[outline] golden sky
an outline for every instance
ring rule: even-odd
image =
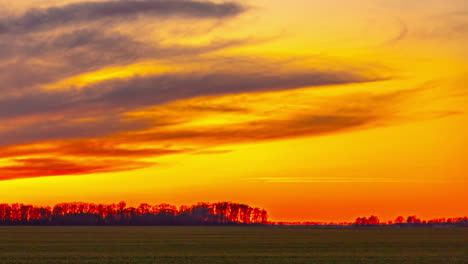
[[[235,201],[266,208],[273,220],[296,220],[345,221],[373,213],[388,221],[399,215],[417,215],[424,218],[467,215],[468,211],[468,140],[468,77],[468,3],[464,0],[434,0],[420,1],[386,0],[247,0],[217,1],[181,0],[26,0],[0,1],[0,55],[0,190],[2,202],[46,205],[69,201],[108,202],[189,204],[199,202]]]

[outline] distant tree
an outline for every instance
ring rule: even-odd
[[[419,219],[415,216],[409,216],[407,219],[407,223],[421,223],[421,220]]]
[[[394,222],[397,224],[405,223],[403,222],[405,221],[403,216],[398,216],[395,220]]]

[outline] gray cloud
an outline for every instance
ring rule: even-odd
[[[244,7],[236,3],[231,2],[221,3],[214,3],[205,1],[183,0],[116,0],[114,1],[92,2],[84,2],[74,3],[60,7],[52,7],[41,9],[32,9],[20,16],[8,18],[0,20],[0,34],[19,34],[50,30],[54,28],[73,24],[77,24],[107,19],[117,19],[121,21],[127,19],[131,19],[138,15],[157,16],[178,16],[208,18],[220,18],[234,16],[239,14],[244,11]]]
[[[352,83],[376,81],[380,78],[367,78],[357,74],[342,72],[316,72],[311,71],[303,73],[294,73],[279,75],[272,73],[262,75],[245,73],[233,74],[180,74],[140,77],[124,80],[107,81],[91,85],[78,90],[43,91],[4,98],[0,100],[0,120],[5,120],[23,117],[41,115],[45,117],[59,113],[67,118],[56,121],[41,121],[12,129],[0,133],[0,145],[6,145],[56,139],[73,138],[88,138],[122,131],[126,131],[144,128],[149,124],[142,121],[136,122],[125,122],[120,120],[118,116],[122,113],[146,107],[158,105],[178,100],[202,96],[237,93],[294,89],[304,87]],[[104,116],[102,120],[80,123],[73,120],[88,116]],[[243,109],[232,109],[228,106],[227,110],[244,111]]]
[[[142,0],[130,1],[83,2],[43,9],[31,9],[23,15],[18,17],[0,19],[0,78],[2,96],[6,96],[21,89],[37,90],[42,85],[53,83],[59,80],[108,67],[126,65],[149,59],[163,59],[197,55],[248,43],[246,39],[226,40],[218,40],[208,44],[196,46],[178,45],[164,46],[159,43],[164,40],[159,40],[155,42],[136,40],[133,36],[121,33],[114,27],[108,23],[102,24],[91,23],[85,27],[72,27],[65,30],[54,31],[55,26],[60,27],[64,25],[108,18],[113,18],[120,23],[125,22],[139,14],[154,16],[181,15],[203,18],[216,17],[221,19],[242,12],[244,7],[234,3],[218,3],[183,0]],[[33,32],[38,34],[19,34]],[[2,33],[15,33],[15,35],[3,34]]]
[[[0,38],[0,59],[7,62],[0,66],[0,81],[2,85],[0,89],[4,92],[35,87],[69,77],[111,66],[126,65],[137,62],[143,59],[165,59],[196,55],[211,52],[233,46],[237,46],[249,43],[250,39],[219,40],[208,44],[197,46],[185,46],[179,45],[161,46],[156,43],[148,43],[135,40],[128,36],[110,31],[102,31],[98,29],[82,29],[67,33],[49,36],[49,35],[31,37],[27,36],[12,39]]]
[[[383,125],[389,115],[395,115],[396,104],[419,92],[420,91],[419,89],[381,94],[362,93],[328,99],[333,103],[322,110],[299,113],[280,119],[260,119],[253,121],[220,126],[214,125],[207,127],[193,127],[189,129],[174,126],[170,123],[156,123],[153,117],[149,117],[152,123],[146,123],[142,120],[132,121],[121,121],[120,128],[123,132],[108,138],[99,136],[100,131],[104,137],[106,132],[113,133],[112,129],[118,125],[116,121],[108,123],[97,120],[63,125],[67,121],[47,122],[23,128],[18,128],[6,133],[0,134],[2,147],[0,157],[8,157],[32,154],[56,154],[80,156],[104,156],[117,157],[125,155],[142,157],[164,155],[189,151],[189,149],[174,149],[169,145],[184,143],[219,146],[225,144],[244,142],[260,141],[334,133],[354,129],[359,127]],[[59,141],[44,147],[15,147],[19,143],[26,143],[29,139],[31,142],[74,137],[78,139],[69,141]],[[129,145],[150,143],[166,147],[158,149],[126,149],[118,146],[122,143]],[[195,154],[201,150],[193,149]],[[99,130],[108,126],[108,130]],[[104,126],[95,126],[99,123]],[[169,119],[174,118],[170,114]]]
[[[227,57],[204,58],[199,55],[229,47],[254,43],[253,39],[220,40],[200,46],[162,45],[163,39],[153,42],[140,40],[120,32],[114,23],[125,23],[140,16],[151,18],[173,16],[201,18],[227,18],[244,12],[244,6],[230,2],[217,3],[188,0],[122,0],[120,1],[84,2],[42,9],[32,9],[20,16],[0,19],[0,120],[8,124],[0,127],[0,157],[15,161],[15,165],[0,168],[0,180],[9,174],[14,178],[116,171],[139,168],[154,165],[150,163],[133,162],[133,158],[142,158],[181,153],[205,154],[224,153],[209,150],[210,146],[236,142],[248,142],[333,133],[375,123],[382,116],[368,112],[382,105],[369,105],[373,102],[380,102],[380,98],[368,96],[362,99],[362,107],[344,108],[345,102],[338,100],[341,105],[315,113],[298,113],[280,120],[262,119],[244,123],[188,129],[172,125],[191,121],[196,114],[212,112],[240,112],[248,114],[249,110],[235,105],[187,104],[173,106],[172,114],[162,113],[130,120],[123,113],[194,97],[295,89],[309,87],[369,82],[384,80],[385,76],[368,74],[382,69],[373,70],[335,65],[342,68],[279,71],[291,63],[244,57],[231,58]],[[78,88],[73,86],[58,90],[45,90],[43,85],[55,83],[66,78],[112,66],[127,65],[141,61],[160,59],[171,65],[181,65],[195,61],[207,67],[179,73],[141,76],[97,82]],[[28,155],[37,156],[93,158],[94,163],[79,164],[59,159],[13,159]],[[184,149],[180,142],[193,142],[200,149]],[[142,149],[140,143],[155,142],[154,148]],[[30,146],[26,144],[45,141],[51,144]],[[194,116],[184,116],[184,111],[189,112]],[[385,97],[386,103],[393,101]],[[132,149],[132,144],[140,146]]]
[[[43,141],[46,140],[67,139],[76,138],[92,138],[99,137],[123,131],[133,131],[147,128],[152,126],[156,126],[156,124],[152,124],[147,120],[121,120],[118,115],[116,116],[104,116],[100,118],[87,120],[85,119],[71,119],[67,117],[55,120],[41,120],[0,132],[0,146],[14,144],[30,143],[39,140]]]
[[[139,143],[148,142],[196,142],[215,146],[233,143],[243,143],[265,141],[308,136],[328,134],[352,129],[371,124],[383,117],[370,114],[352,113],[345,115],[341,115],[337,113],[331,113],[328,115],[315,114],[311,113],[297,116],[282,120],[261,120],[235,125],[220,127],[211,127],[208,129],[173,130],[157,132],[139,133],[133,137],[129,137],[127,142]]]
[[[304,87],[366,82],[381,80],[379,77],[371,78],[352,73],[336,71],[315,71],[311,70],[307,72],[283,74],[268,73],[260,74],[239,73],[233,74],[223,73],[201,74],[172,74],[131,78],[133,79],[106,81],[90,85],[78,90],[74,89],[55,91],[37,91],[23,95],[7,97],[0,99],[0,119],[6,119],[38,114],[51,113],[57,111],[71,115],[75,113],[82,115],[102,109],[107,112],[123,112],[147,106],[162,104],[167,102],[201,96],[263,91],[271,91],[292,89]]]

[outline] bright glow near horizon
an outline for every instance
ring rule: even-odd
[[[468,78],[468,6],[465,0],[401,1],[389,0],[334,1],[314,0],[248,0],[227,2],[219,1],[156,1],[86,1],[95,3],[84,5],[82,0],[59,1],[22,0],[13,2],[0,0],[0,12],[7,14],[0,19],[0,190],[4,203],[22,202],[43,205],[69,201],[108,202],[189,204],[199,202],[233,201],[264,207],[275,221],[291,220],[346,221],[374,214],[387,221],[399,215],[416,215],[427,218],[467,215],[468,141]]]

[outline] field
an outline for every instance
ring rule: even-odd
[[[386,228],[336,229],[301,227],[12,227],[0,227],[0,264],[45,263],[49,264],[62,263],[182,263],[202,264],[217,263],[293,263],[333,263],[337,264],[368,263],[412,263],[468,263],[468,228]]]

